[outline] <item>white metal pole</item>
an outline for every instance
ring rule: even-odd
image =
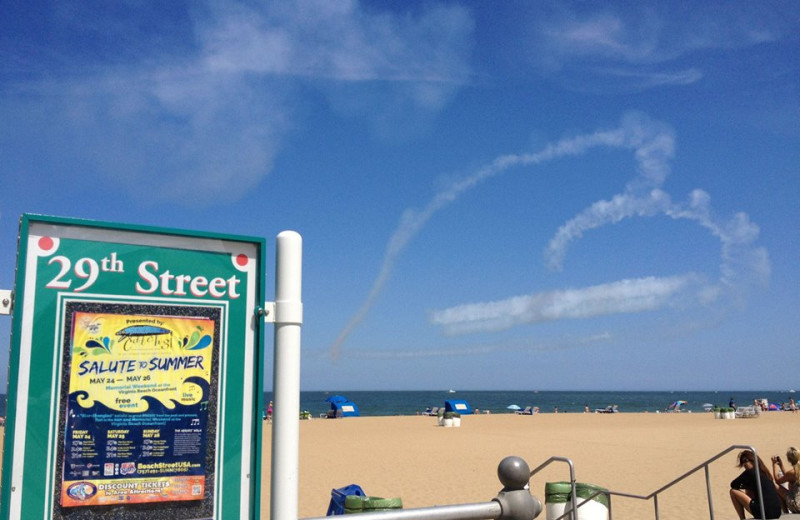
[[[298,520],[299,461],[300,359],[302,313],[301,287],[302,283],[302,238],[297,232],[284,231],[277,235],[276,262],[276,287],[273,388],[274,398],[271,475],[270,516],[272,520]]]

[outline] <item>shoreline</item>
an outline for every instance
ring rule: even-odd
[[[587,406],[591,412],[617,404],[619,411],[627,413],[650,412],[666,412],[674,402],[684,401],[683,410],[702,414],[707,406],[728,407],[731,397],[737,405],[750,406],[757,399],[766,399],[769,404],[780,405],[794,399],[791,391],[738,390],[732,391],[577,391],[490,391],[460,390],[452,394],[445,391],[338,391],[334,392],[300,391],[300,409],[309,411],[314,417],[329,410],[330,406],[326,400],[336,396],[343,396],[357,406],[361,416],[405,416],[423,412],[429,407],[443,407],[447,400],[465,401],[472,409],[489,410],[493,413],[508,413],[509,406],[538,407],[542,413],[552,413],[557,407],[559,412],[582,413]],[[264,392],[264,404],[272,400],[272,393]]]

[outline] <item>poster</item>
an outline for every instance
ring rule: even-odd
[[[70,360],[63,455],[64,459],[60,503],[64,507],[202,500],[205,490],[209,416],[216,337],[214,318],[192,315],[192,307],[176,309],[180,315],[91,312],[76,309],[86,305],[68,304],[66,323],[70,323],[68,340]]]

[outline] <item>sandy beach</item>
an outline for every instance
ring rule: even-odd
[[[495,472],[499,461],[510,454],[524,458],[532,469],[555,455],[573,460],[577,480],[628,493],[647,495],[733,444],[753,445],[767,462],[771,455],[785,453],[787,446],[800,444],[800,414],[781,412],[763,414],[757,419],[716,420],[711,414],[692,413],[544,414],[529,416],[506,414],[464,416],[460,428],[438,427],[436,418],[420,416],[372,417],[301,421],[299,507],[299,517],[325,516],[332,488],[357,483],[372,496],[401,497],[406,508],[489,501],[501,488]],[[659,499],[660,519],[709,518],[704,476],[702,470],[662,494]],[[711,464],[710,475],[715,518],[735,518],[728,496],[728,483],[738,474],[734,452]],[[611,501],[615,518],[654,518],[653,502],[616,497]],[[569,480],[568,465],[556,461],[531,479],[532,493],[545,503],[544,483]],[[262,518],[269,518],[271,425],[265,424],[263,449]]]
[[[706,413],[541,414],[532,416],[505,414],[463,416],[460,428],[439,427],[435,418],[421,416],[365,417],[332,420],[316,419],[301,422],[299,506],[299,517],[325,516],[332,488],[356,483],[372,496],[401,497],[405,508],[489,501],[501,490],[496,474],[497,465],[508,454],[523,457],[532,469],[553,456],[569,457],[574,463],[577,481],[599,485],[615,491],[647,495],[734,444],[753,445],[766,462],[774,453],[784,455],[788,446],[800,444],[800,414],[776,411],[754,419],[719,420]],[[659,496],[660,518],[709,518],[704,474],[702,470]],[[711,464],[710,475],[715,518],[736,518],[728,494],[729,483],[740,472],[735,466],[735,452]],[[617,497],[611,502],[615,518],[654,518],[653,502]],[[555,462],[533,477],[530,489],[544,503],[544,483],[570,480],[567,464]],[[265,424],[262,519],[269,516],[269,473],[271,427]]]

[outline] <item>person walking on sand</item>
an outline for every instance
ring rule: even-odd
[[[786,453],[787,462],[792,465],[786,469],[779,455],[772,457],[772,466],[773,476],[778,487],[778,492],[785,508],[785,511],[792,513],[800,513],[800,451],[795,447],[790,447]],[[788,484],[788,489],[782,486],[784,483]]]
[[[763,461],[750,450],[745,450],[739,453],[737,466],[743,468],[743,472],[731,482],[730,496],[739,519],[745,520],[745,511],[760,519],[761,513],[757,483],[756,471],[759,471],[761,494],[763,501],[764,514],[766,519],[778,519],[782,513],[781,500],[772,477]]]

